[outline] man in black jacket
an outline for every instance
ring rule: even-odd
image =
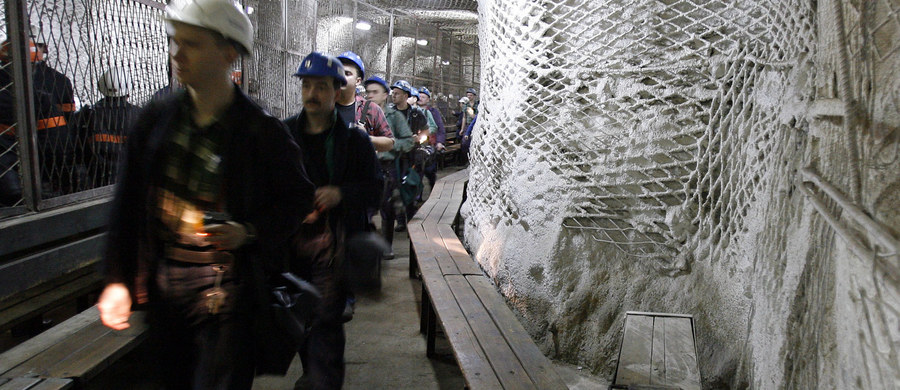
[[[294,352],[274,363],[271,354],[260,350],[259,329],[266,305],[266,280],[286,270],[292,243],[302,217],[312,210],[314,188],[303,171],[299,149],[281,123],[250,100],[230,81],[231,65],[241,55],[250,54],[253,39],[252,24],[244,12],[228,0],[173,0],[166,9],[167,30],[170,35],[170,54],[177,77],[187,89],[150,104],[138,118],[127,140],[125,159],[112,211],[106,260],[108,283],[98,302],[102,323],[116,330],[127,328],[133,304],[147,304],[152,346],[160,349],[160,356],[151,360],[162,366],[163,379],[168,389],[250,389],[254,373],[284,373]],[[264,360],[272,365],[259,365]]]
[[[304,165],[311,180],[317,187],[315,199],[316,209],[327,221],[339,248],[343,238],[366,230],[368,225],[367,209],[379,206],[382,183],[379,164],[372,144],[366,132],[356,128],[351,128],[340,118],[334,104],[346,82],[343,66],[337,58],[313,51],[302,61],[295,76],[301,78],[303,106],[301,113],[288,118],[285,122],[294,138],[301,147]],[[322,303],[313,322],[306,344],[299,349],[305,372],[297,384],[297,388],[338,389],[342,386],[344,374],[343,356],[345,339],[341,317],[346,300],[346,284],[340,264],[346,259],[314,259],[312,281],[322,294]]]

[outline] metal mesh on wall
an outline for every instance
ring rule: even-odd
[[[615,245],[624,253],[638,257],[674,258],[690,233],[679,230],[677,218],[703,218],[718,230],[706,235],[716,242],[741,227],[741,216],[765,173],[774,133],[785,119],[775,103],[759,97],[760,90],[776,86],[771,79],[759,80],[761,74],[783,79],[790,68],[781,64],[800,62],[812,43],[812,8],[807,2],[793,1],[789,6],[767,2],[749,4],[718,1],[699,4],[689,1],[647,2],[626,5],[610,2],[582,2],[539,5],[496,2],[486,4],[480,38],[491,41],[485,54],[486,96],[520,95],[516,105],[495,105],[485,100],[482,145],[505,145],[500,148],[479,147],[472,158],[479,162],[472,174],[484,195],[472,200],[478,215],[488,218],[498,210],[515,208],[497,189],[507,172],[504,168],[510,147],[540,151],[565,183],[565,191],[577,195],[567,212],[564,228],[588,232],[595,240]],[[511,66],[505,59],[513,52],[525,53],[525,66]],[[529,37],[522,41],[499,39],[509,35]]]
[[[128,104],[141,105],[149,101],[154,92],[168,84],[165,30],[160,20],[163,2],[129,0],[116,2],[87,0],[23,1],[27,20],[21,22],[40,56],[32,65],[34,89],[26,93],[35,97],[35,123],[32,129],[16,129],[23,134],[37,132],[37,145],[18,143],[16,148],[34,148],[37,152],[36,172],[33,176],[23,175],[20,181],[21,188],[34,186],[36,193],[15,203],[32,208],[47,208],[107,193],[109,189],[97,190],[114,183],[116,161],[124,140],[123,128],[133,115],[121,97],[127,95]],[[100,91],[99,78],[110,73],[107,94],[117,96],[115,104]],[[109,110],[100,116],[97,109],[108,104],[122,109]],[[4,24],[4,36],[10,36],[9,24]],[[4,22],[19,16],[4,14]],[[16,102],[26,97],[9,95]],[[19,163],[15,170],[23,173]],[[4,148],[9,153],[13,148]]]
[[[513,293],[510,300],[541,314],[560,313],[561,318],[535,319],[534,328],[554,327],[553,342],[562,356],[605,362],[615,313],[624,308],[666,307],[695,312],[704,373],[737,387],[763,387],[784,380],[787,387],[891,387],[900,375],[896,358],[898,284],[878,263],[896,264],[897,254],[870,237],[867,228],[847,219],[848,204],[827,203],[839,222],[823,222],[798,190],[798,168],[811,165],[844,193],[859,193],[858,207],[886,226],[897,226],[900,186],[898,70],[900,3],[894,0],[862,2],[756,1],[751,2],[668,0],[624,3],[608,1],[480,1],[483,96],[479,121],[472,143],[469,191],[466,234],[484,268],[509,290],[527,289],[530,282],[550,291]],[[836,230],[842,224],[871,251],[871,256],[847,256],[853,245],[834,244]],[[548,237],[548,260],[524,258],[517,248]],[[565,318],[566,309],[538,311],[543,299],[562,301],[578,319]],[[842,67],[848,75],[847,92],[842,91]],[[728,367],[730,359],[740,359],[741,368]],[[830,10],[837,3],[845,17]],[[847,50],[847,60],[835,54]]]

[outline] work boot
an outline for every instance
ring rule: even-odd
[[[345,323],[351,321],[353,318],[355,309],[354,308],[355,304],[355,300],[348,299],[345,304],[345,307],[342,313],[342,321]]]

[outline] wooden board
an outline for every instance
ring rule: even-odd
[[[130,319],[131,327],[121,331],[115,331],[103,325],[99,320],[99,314],[90,322],[61,339],[57,339],[55,344],[39,352],[1,375],[12,378],[18,377],[79,378],[85,380],[90,379],[113,362],[138,345],[146,335],[147,326],[144,322],[144,312],[135,312]],[[86,312],[97,313],[94,308]]]
[[[4,264],[0,265],[0,299],[8,297],[25,290],[60,277],[74,271],[99,262],[101,258],[101,253],[106,243],[106,233],[95,234],[60,246],[56,246]]]
[[[73,334],[99,319],[99,312],[96,307],[92,307],[78,314],[42,333],[22,343],[0,355],[0,376],[6,376],[7,372],[25,361],[57,344],[61,340],[67,339]]]
[[[441,235],[445,248],[453,260],[459,274],[468,275],[483,275],[481,268],[472,258],[465,249],[454,231],[450,226],[442,225],[437,227],[440,235]]]
[[[478,347],[482,349],[487,357],[490,364],[501,383],[504,389],[537,389],[522,366],[517,357],[474,290],[463,275],[444,275],[445,279],[461,309],[478,343]]]
[[[47,243],[61,240],[69,237],[104,228],[108,222],[111,205],[111,197],[84,202],[38,213],[9,219],[0,222],[0,229],[3,233],[0,237],[0,256],[5,256],[17,252],[27,251],[32,248],[41,246]]]
[[[465,277],[502,333],[504,339],[508,342],[522,366],[535,385],[542,390],[567,389],[567,386],[554,368],[549,358],[545,356],[529,335],[493,284],[488,278],[480,275],[469,275]]]
[[[699,371],[693,335],[692,320],[689,316],[677,315],[668,315],[664,313],[630,313],[626,316],[625,329],[614,386],[638,385],[697,390],[701,389]]]
[[[452,347],[453,352],[469,388],[473,390],[482,389],[502,389],[500,382],[486,357],[470,327],[466,317],[461,309],[443,276],[436,270],[434,264],[423,269],[423,283],[427,286],[427,290],[439,323],[444,330],[446,336]]]
[[[4,379],[0,381],[0,390],[64,390],[74,388],[74,381],[70,379],[48,378],[16,378],[10,380]]]
[[[74,388],[75,383],[72,379],[49,378],[16,378],[4,383],[0,381],[0,390],[64,390]]]
[[[6,308],[0,312],[0,332],[9,329],[35,316],[59,306],[74,297],[81,296],[101,288],[103,284],[103,276],[95,272],[91,272],[61,285],[55,286],[50,290]]]

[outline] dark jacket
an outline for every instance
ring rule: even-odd
[[[78,145],[85,145],[76,150],[78,161],[87,167],[87,174],[93,188],[115,183],[118,163],[120,155],[124,153],[124,144],[127,138],[127,133],[135,119],[140,112],[140,108],[128,102],[126,97],[104,97],[94,105],[81,108],[73,117],[73,127],[77,132]]]
[[[334,134],[334,174],[330,184],[340,187],[342,195],[342,200],[333,213],[341,222],[348,236],[367,230],[369,221],[368,216],[368,208],[379,208],[382,189],[382,178],[380,164],[377,159],[374,148],[367,134],[361,130],[348,127],[340,121],[336,121],[331,130]],[[304,111],[285,120],[285,124],[302,150],[306,150],[302,142],[303,127],[305,126],[305,111]]]
[[[301,218],[312,210],[314,189],[301,164],[300,151],[280,121],[267,113],[235,87],[235,100],[216,125],[230,132],[222,144],[223,188],[226,210],[235,222],[252,224],[257,230],[257,239],[233,252],[237,258],[236,268],[242,279],[260,281],[286,270],[291,254],[291,240],[298,229]],[[173,120],[188,107],[186,93],[181,91],[171,96],[152,102],[141,112],[128,136],[124,164],[120,172],[111,218],[106,261],[107,281],[125,283],[131,290],[136,304],[147,301],[147,291],[152,289],[156,261],[161,258],[162,244],[150,228],[154,200],[151,188],[161,180],[162,149],[171,134]],[[265,287],[256,282],[255,287]]]

